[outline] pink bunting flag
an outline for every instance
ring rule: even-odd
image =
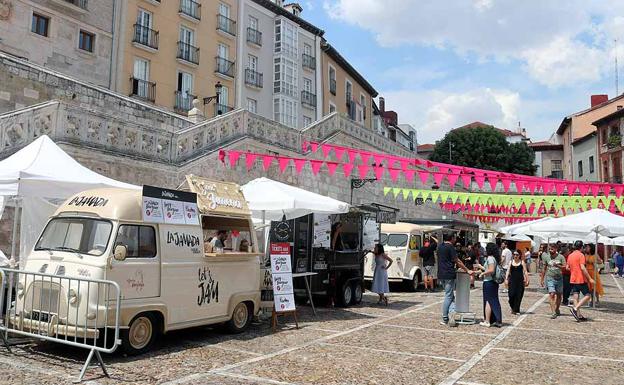
[[[308,149],[310,144],[308,141],[303,141],[302,144],[302,151],[303,153],[307,152]]]
[[[279,169],[281,173],[284,173],[289,164],[291,160],[291,158],[283,157],[278,157],[278,161]]]
[[[345,178],[349,178],[352,172],[353,168],[354,167],[352,163],[344,163],[343,165],[342,163],[343,174]]]
[[[443,179],[446,175],[445,173],[439,172],[435,172],[434,174],[433,172],[434,182],[435,184],[439,186],[440,186]]]
[[[424,185],[426,185],[429,177],[429,171],[419,170],[417,171],[421,182]]]
[[[525,184],[524,180],[518,179],[514,181],[515,186],[518,193],[522,193]]]
[[[319,171],[324,162],[320,160],[309,160],[310,163],[313,175],[318,175]]]
[[[602,184],[602,190],[604,195],[610,195],[611,191],[611,185],[607,184]]]
[[[304,159],[294,159],[295,168],[297,175],[301,174],[302,171],[307,161]]]
[[[383,175],[385,168],[381,166],[376,166],[374,172],[375,170],[375,175],[377,180],[381,180],[383,177]]]
[[[358,167],[359,175],[360,179],[365,179],[368,173],[370,166],[369,166],[366,164],[360,164],[362,165],[358,165]]]
[[[241,154],[239,151],[229,151],[228,154],[230,165],[233,170],[235,168],[239,158]]]
[[[621,198],[620,197],[624,191],[624,185],[618,184],[617,185],[613,185],[614,193],[617,198]]]
[[[498,183],[498,178],[494,176],[488,175],[488,181],[491,191],[495,191]]]
[[[347,149],[347,151],[349,159],[349,163],[353,164],[355,160],[355,157],[359,154],[355,151],[350,149]]]
[[[390,175],[391,180],[394,182],[396,182],[401,171],[401,170],[394,168],[389,168],[388,171]]]
[[[438,171],[439,172],[443,174],[447,174],[449,171],[449,167],[444,166],[441,164],[436,164]]]
[[[263,155],[263,167],[264,171],[268,171],[272,163],[275,158],[273,156],[267,155]]]
[[[501,177],[501,183],[503,187],[504,192],[507,193],[510,187],[511,183],[511,179],[507,177],[503,177],[502,179]]]
[[[380,154],[373,154],[374,163],[379,166],[380,165],[382,165],[384,161],[386,161],[387,158],[384,156]],[[389,167],[389,164],[388,165]]]
[[[600,185],[595,183],[592,183],[590,186],[591,194],[592,192],[593,197],[597,197],[597,196],[599,193],[600,189]]]
[[[575,191],[576,192],[578,185],[574,183],[567,183],[567,194],[570,196],[574,195]]]
[[[246,167],[247,171],[248,171],[252,168],[257,157],[257,155],[252,153],[246,153],[245,155],[245,159]]]
[[[404,169],[402,170],[405,178],[409,183],[412,183],[414,179],[415,170],[409,169]]]
[[[578,186],[578,190],[580,195],[582,196],[586,196],[590,188],[590,185],[586,183],[579,183]]]
[[[458,174],[450,173],[447,176],[447,180],[450,186],[450,188],[454,188],[455,185],[459,177],[459,175]]]
[[[554,188],[554,183],[553,183],[549,181],[545,181],[543,182],[542,183],[542,190],[545,195],[550,194]]]
[[[342,159],[343,155],[345,151],[345,149],[341,147],[336,147],[335,145],[334,150],[336,159],[339,163]]]
[[[328,169],[328,172],[330,176],[334,176],[335,172],[337,168],[338,164],[337,162],[326,162],[326,165]]]
[[[460,177],[462,181],[463,185],[465,189],[469,189],[471,185],[471,176],[467,174],[461,174]]]
[[[564,183],[555,183],[555,190],[557,195],[560,196],[562,195],[566,187],[566,184]]]
[[[312,142],[310,142],[310,146],[311,152],[315,153],[318,149],[318,143]]]
[[[324,158],[328,158],[329,154],[332,149],[331,145],[323,144],[322,143],[321,148],[323,155]]]
[[[370,157],[370,154],[365,152],[360,152],[359,154],[363,164],[367,164]]]
[[[530,194],[534,194],[537,187],[537,182],[533,181],[528,181],[527,183],[527,187],[530,193]]]

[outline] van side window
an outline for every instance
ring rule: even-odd
[[[404,247],[407,245],[408,241],[408,235],[404,234],[390,234],[388,235],[387,244],[388,246],[399,247]]]
[[[115,245],[123,244],[123,245],[127,246],[127,258],[151,258],[156,256],[156,240],[154,228],[150,226],[128,225],[121,225],[118,230]]]

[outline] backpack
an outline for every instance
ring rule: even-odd
[[[494,272],[492,276],[492,280],[498,284],[500,285],[500,284],[504,283],[506,274],[505,270],[503,268],[502,269],[498,263],[495,263],[495,267]]]

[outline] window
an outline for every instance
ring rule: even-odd
[[[353,88],[352,83],[348,80],[346,80],[345,83],[345,87],[346,99],[348,103],[352,101],[352,94]]]
[[[551,163],[551,167],[552,171],[562,171],[562,161],[560,160],[552,160]]]
[[[194,31],[185,27],[180,27],[180,41],[190,46],[194,45]]]
[[[227,45],[220,43],[219,42],[217,49],[217,56],[224,59],[228,59],[229,55],[229,48]]]
[[[193,78],[192,74],[187,73],[180,71],[178,74],[177,87],[177,91],[178,91],[184,94],[192,94],[193,90]]]
[[[48,37],[49,30],[49,26],[50,18],[39,14],[33,13],[32,20],[31,31],[39,35],[43,36]]]
[[[132,88],[132,94],[140,97],[147,98],[154,97],[151,94],[151,86],[149,82],[149,61],[137,58],[134,61],[133,75]]]
[[[336,95],[336,71],[331,65],[329,68],[329,88],[330,92],[334,95]]]
[[[284,19],[277,19],[275,22],[275,53],[287,55],[293,58],[297,57],[298,36],[297,27],[295,24],[291,23]]]
[[[154,228],[150,226],[128,225],[121,225],[118,230],[115,242],[115,246],[119,245],[123,245],[127,247],[126,258],[151,258],[156,256],[156,240]]]
[[[297,97],[298,88],[297,85],[298,76],[296,62],[286,57],[281,56],[274,59],[274,93],[281,93],[293,97]]]
[[[304,43],[304,54],[309,55],[307,56],[312,56],[312,48],[310,44]]]
[[[219,98],[218,103],[222,105],[226,106],[228,105],[229,97],[229,90],[226,86],[222,86],[219,94]]]
[[[310,92],[311,94],[312,90],[312,80],[308,78],[304,78],[304,91]]]
[[[335,104],[334,104],[330,102],[329,105],[329,113],[332,113],[336,111],[336,107]]]
[[[257,100],[249,98],[247,98],[247,109],[248,111],[253,113],[257,113]]]
[[[258,59],[256,56],[249,54],[248,57],[248,64],[247,68],[253,71],[257,71],[257,65]]]
[[[253,30],[258,30],[258,20],[256,17],[250,16],[249,17],[249,28],[251,28]]]
[[[112,225],[109,221],[92,219],[78,218],[54,218],[48,223],[36,245],[34,250],[52,250],[67,251],[96,256],[102,255],[106,250],[112,229]]]
[[[582,161],[578,161],[578,176],[581,177],[583,176],[583,168]]]
[[[230,6],[224,3],[220,3],[219,6],[219,14],[229,19],[230,17]]]
[[[408,236],[405,234],[389,234],[387,238],[387,244],[388,246],[401,247],[405,247],[407,244],[408,240]]]
[[[595,157],[591,156],[589,158],[589,172],[590,174],[594,173],[595,169],[594,168],[594,158]]]
[[[312,121],[312,118],[311,118],[307,116],[303,116],[303,126],[306,127],[310,125],[311,125]]]
[[[152,22],[153,18],[152,13],[145,10],[139,8],[137,16],[137,24],[148,29],[152,29]]]
[[[274,98],[274,120],[290,127],[296,128],[297,124],[297,107],[298,103],[296,101],[286,98],[282,97]]]
[[[93,52],[94,48],[95,35],[92,33],[87,32],[82,30],[80,30],[79,35],[79,48],[86,51],[91,52]]]

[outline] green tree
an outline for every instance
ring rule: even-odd
[[[509,144],[503,134],[496,128],[489,126],[456,129],[447,133],[443,139],[437,142],[431,157],[433,161],[483,169],[529,175],[533,175],[537,167],[533,165],[535,156],[532,149],[525,142]]]

